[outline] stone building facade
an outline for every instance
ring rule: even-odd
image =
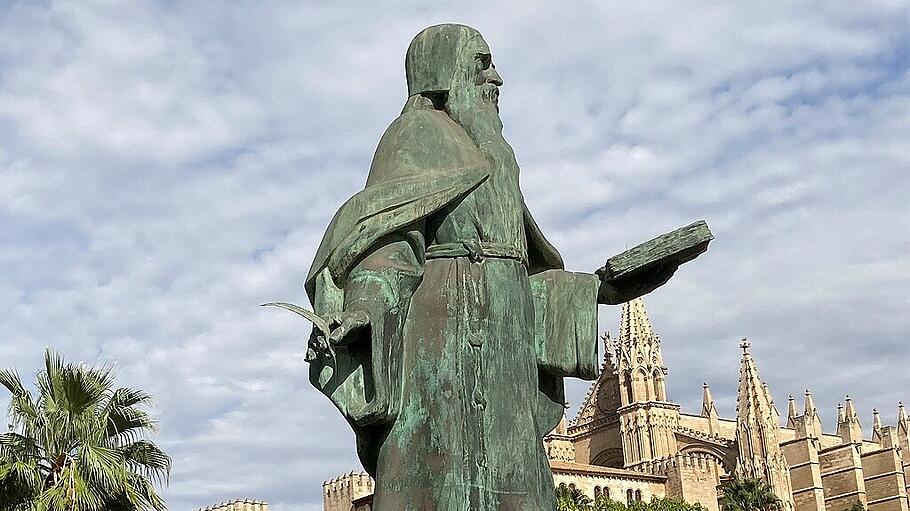
[[[575,419],[564,420],[543,440],[556,484],[576,487],[592,498],[604,493],[621,502],[668,496],[699,503],[713,511],[719,510],[720,485],[734,477],[757,477],[768,483],[784,504],[785,511],[843,511],[860,502],[871,511],[909,511],[908,498],[910,475],[910,421],[901,403],[896,426],[882,426],[878,413],[874,411],[871,435],[866,439],[850,396],[839,409],[836,433],[824,433],[812,395],[807,389],[801,414],[791,395],[784,426],[769,389],[760,376],[748,342],[743,339],[736,418],[720,418],[708,384],[703,386],[703,404],[699,413],[682,412],[679,405],[668,400],[666,386],[667,369],[663,360],[660,338],[653,329],[641,298],[623,305],[618,338],[604,337],[605,353],[600,375],[591,387]],[[323,484],[324,511],[368,510],[372,481],[364,474],[350,474]]]
[[[200,508],[195,511],[268,511],[268,504],[262,501],[245,499],[238,499],[203,508]]]
[[[323,511],[369,511],[371,499],[363,497],[371,496],[374,490],[374,482],[368,474],[351,472],[323,483]]]

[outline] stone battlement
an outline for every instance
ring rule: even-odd
[[[231,501],[225,502],[215,505],[203,508],[199,508],[194,511],[268,511],[268,504],[262,501],[243,499],[239,499]]]
[[[678,468],[682,468],[694,470],[701,470],[707,472],[715,470],[720,463],[715,457],[707,453],[697,452],[682,453],[671,456],[643,462],[629,468],[632,470],[650,474],[667,476],[672,471]]]
[[[374,481],[367,473],[356,473],[352,471],[348,474],[323,482],[323,507],[324,511],[350,511],[352,501],[364,496],[372,494],[374,490]]]

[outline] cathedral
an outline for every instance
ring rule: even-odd
[[[884,426],[875,410],[870,438],[865,438],[850,396],[838,410],[837,431],[825,434],[811,394],[807,389],[801,414],[791,395],[784,426],[767,385],[762,381],[748,343],[744,338],[735,418],[720,418],[707,383],[703,389],[703,401],[700,413],[682,413],[680,405],[668,401],[660,339],[653,329],[641,298],[623,304],[618,338],[604,335],[605,352],[599,378],[593,383],[576,417],[563,421],[543,440],[555,482],[576,488],[593,498],[603,494],[620,501],[649,500],[653,497],[672,497],[699,503],[712,511],[718,511],[722,483],[736,477],[759,478],[768,483],[784,505],[784,511],[843,511],[859,502],[870,511],[907,511],[910,486],[910,421],[901,403],[896,426]],[[323,483],[324,511],[369,511],[373,482],[366,474],[351,473]]]

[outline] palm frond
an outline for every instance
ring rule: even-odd
[[[79,447],[76,459],[78,463],[78,467],[86,481],[106,492],[111,492],[115,493],[121,491],[126,482],[127,474],[122,453],[117,450],[94,445],[83,444]]]
[[[7,511],[26,509],[25,505],[33,501],[40,493],[42,486],[42,477],[34,462],[15,460],[8,462],[0,462],[0,510]]]
[[[121,448],[121,452],[126,462],[127,467],[133,472],[152,480],[158,484],[167,483],[171,467],[172,461],[170,457],[162,450],[153,443],[143,440],[139,440]]]
[[[40,449],[36,442],[31,437],[25,436],[15,432],[8,432],[4,434],[0,434],[0,461],[15,459],[25,460],[26,459],[38,459],[40,451]]]
[[[7,369],[0,369],[0,384],[7,388],[12,395],[15,396],[23,395],[28,393],[23,384],[18,374],[15,370]]]
[[[157,424],[146,411],[138,408],[124,407],[114,409],[110,411],[106,419],[105,435],[111,442],[119,445],[123,445],[136,440],[145,432],[157,432]]]
[[[117,497],[113,502],[108,505],[109,511],[167,511],[165,503],[155,490],[154,486],[146,479],[136,474],[131,474],[129,483],[126,488],[125,492]]]
[[[36,419],[38,414],[37,408],[30,393],[25,388],[17,372],[9,369],[2,369],[0,372],[0,385],[2,385],[11,393],[11,397],[9,405],[9,414],[14,426],[26,425]]]

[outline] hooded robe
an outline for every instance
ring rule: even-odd
[[[366,312],[371,322],[355,339],[335,347],[335,358],[321,355],[310,365],[310,381],[334,403],[356,432],[359,456],[366,470],[376,479],[374,509],[378,511],[425,510],[550,510],[553,505],[553,482],[541,439],[562,418],[564,402],[563,376],[596,378],[596,276],[562,271],[564,263],[555,248],[545,239],[527,209],[518,186],[518,175],[493,167],[464,130],[443,111],[411,105],[389,127],[377,147],[365,189],[346,202],[331,221],[307,278],[306,291],[318,315],[358,309]]]

